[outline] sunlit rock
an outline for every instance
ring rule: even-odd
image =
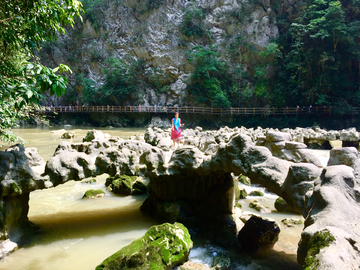
[[[193,245],[190,235],[186,227],[179,223],[172,224],[164,223],[164,224],[153,226],[146,232],[144,236],[134,241],[109,257],[96,267],[96,270],[137,269],[150,269],[155,268],[161,270],[171,269],[176,266],[181,264],[188,260],[189,253]]]

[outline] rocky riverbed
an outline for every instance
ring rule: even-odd
[[[44,173],[37,173],[34,167],[39,166],[41,162],[34,149],[27,149],[19,145],[1,153],[1,194],[3,202],[2,217],[3,244],[11,241],[20,243],[25,234],[24,228],[31,226],[27,219],[29,191],[58,185],[71,180],[77,180],[106,173],[112,176],[124,174],[142,176],[150,179],[151,192],[147,200],[143,203],[141,210],[164,221],[181,222],[190,227],[197,227],[202,224],[211,224],[210,229],[218,231],[213,240],[225,245],[236,242],[236,237],[243,224],[241,211],[235,210],[236,182],[232,174],[249,176],[253,183],[257,183],[284,198],[291,207],[305,217],[305,227],[298,249],[298,262],[307,265],[320,265],[320,269],[334,269],[344,265],[350,269],[360,266],[357,254],[359,239],[357,232],[358,202],[358,150],[352,146],[331,150],[329,164],[324,168],[319,159],[308,150],[304,140],[305,128],[301,137],[299,130],[275,130],[235,128],[231,129],[226,127],[216,131],[204,131],[199,127],[183,131],[183,145],[176,150],[169,139],[170,131],[156,128],[149,128],[144,135],[138,135],[129,140],[112,137],[97,131],[90,131],[82,143],[62,142],[47,162]],[[352,129],[345,131],[337,131],[338,137],[330,137],[356,141],[357,130]],[[313,134],[319,133],[325,139],[325,131],[308,131]],[[317,246],[318,239],[323,240],[321,246]],[[339,137],[347,132],[349,137]],[[349,211],[343,212],[344,204]]]

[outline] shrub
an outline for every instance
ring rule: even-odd
[[[202,9],[196,7],[192,5],[190,5],[185,11],[184,15],[183,16],[183,20],[180,26],[180,29],[181,33],[187,37],[191,37],[198,38],[206,36],[209,36],[209,32],[210,31],[206,30],[206,27],[204,23],[205,15],[202,10]]]

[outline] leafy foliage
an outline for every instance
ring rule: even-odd
[[[227,108],[230,107],[230,103],[225,92],[223,91],[225,79],[227,74],[227,68],[224,62],[220,61],[218,57],[219,56],[214,47],[208,49],[201,46],[196,46],[190,51],[189,62],[194,65],[195,71],[190,75],[189,89],[189,93],[196,101],[200,103],[217,107]]]
[[[80,16],[81,7],[81,3],[75,0],[33,0],[29,1],[15,0],[5,0],[0,2],[0,112],[0,139],[6,140],[10,138],[5,130],[12,126],[17,119],[27,115],[27,111],[30,106],[37,105],[42,97],[42,93],[49,90],[51,94],[63,95],[67,81],[66,77],[60,75],[63,73],[70,70],[67,66],[63,65],[53,69],[48,68],[40,64],[34,56],[34,52],[40,48],[41,41],[50,40],[55,40],[57,33],[64,33],[64,26],[68,24],[73,25],[75,16]]]
[[[85,12],[84,16],[84,20],[89,20],[96,31],[99,31],[100,29],[105,27],[106,11],[106,10],[109,6],[109,1],[107,0],[81,0],[82,4],[83,4],[83,8]]]
[[[82,75],[79,75],[77,83],[83,86],[83,94],[84,102],[89,104],[96,105],[108,104],[109,105],[121,105],[137,101],[142,93],[139,86],[140,81],[139,78],[141,78],[145,72],[144,64],[144,60],[136,60],[132,58],[122,59],[114,57],[110,57],[107,61],[103,71],[105,75],[106,80],[102,87],[96,87],[94,81],[86,78]]]
[[[201,8],[197,8],[197,7],[193,5],[189,5],[185,11],[183,18],[183,20],[180,26],[180,30],[183,35],[190,38],[190,37],[197,38],[209,36],[209,32],[210,31],[206,30],[206,27],[204,23],[205,15]]]
[[[346,108],[350,105],[359,105],[359,65],[360,55],[359,38],[360,34],[359,14],[353,12],[355,8],[359,9],[359,3],[355,1],[313,0],[309,0],[306,7],[290,26],[287,38],[280,38],[283,57],[278,63],[277,81],[274,87],[277,89],[274,102],[280,97],[288,101],[289,105],[305,104],[328,105],[334,105],[340,108]],[[340,109],[339,113],[344,110]]]

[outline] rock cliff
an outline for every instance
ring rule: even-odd
[[[61,35],[55,43],[45,44],[40,54],[43,60],[53,65],[64,63],[72,67],[74,71],[70,78],[71,85],[64,99],[79,104],[95,101],[91,96],[92,90],[102,87],[107,79],[106,75],[112,65],[118,63],[116,76],[123,76],[134,82],[131,97],[127,96],[126,102],[147,105],[172,105],[181,104],[186,94],[187,81],[195,66],[188,62],[189,50],[197,46],[212,46],[217,48],[223,62],[231,61],[230,66],[239,65],[244,72],[254,75],[254,67],[260,60],[255,52],[263,50],[270,43],[271,39],[278,37],[275,15],[270,6],[270,1],[250,1],[228,0],[224,1],[202,0],[191,1],[181,0],[153,0],[139,1],[135,0],[115,1],[99,1],[83,0],[85,13],[83,23],[78,22],[74,29],[68,29],[65,35]],[[55,97],[48,97],[47,103],[56,105],[62,102]],[[107,102],[124,103],[118,96],[114,95]],[[248,83],[251,90],[251,79],[243,78],[244,84]],[[271,68],[267,68],[267,74],[271,75]],[[124,82],[124,88],[130,85]]]

